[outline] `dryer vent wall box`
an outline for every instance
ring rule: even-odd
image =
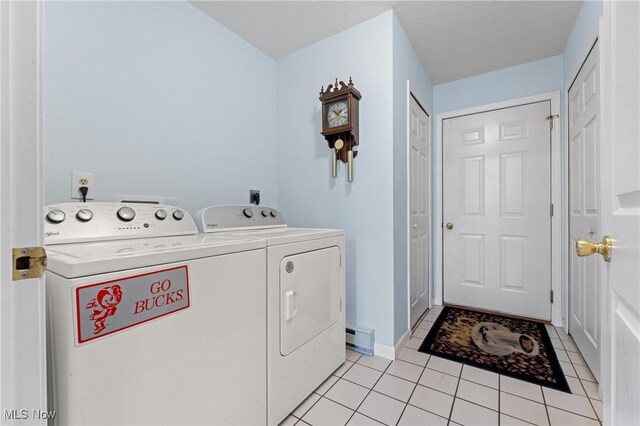
[[[356,351],[370,356],[374,354],[375,332],[374,330],[362,327],[359,327],[348,324],[346,326],[346,344],[352,349]]]

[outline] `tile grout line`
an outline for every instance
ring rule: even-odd
[[[358,405],[351,416],[349,418],[346,423],[348,423],[355,414],[356,413],[358,413],[358,409],[361,407],[364,402],[369,396],[373,390],[373,389],[384,375],[390,366],[393,362],[393,360],[385,369],[369,390],[363,399]],[[379,422],[379,420],[375,419],[373,420],[375,420]],[[381,370],[377,370],[375,371],[379,371]]]
[[[456,389],[454,393],[454,396],[448,419],[449,422],[452,422],[451,417],[452,417],[453,409],[454,409],[457,396],[458,389],[459,389],[462,372],[463,369],[465,364],[462,364],[458,378],[457,384],[456,385]]]
[[[375,390],[372,388],[368,388],[360,384],[347,379],[341,378],[345,381],[356,385],[364,388],[365,389],[373,390],[377,393],[388,397],[402,403],[408,403],[405,401],[403,401],[395,397],[378,390]],[[389,373],[383,373],[380,378],[380,379],[386,374],[387,374],[392,377],[396,378],[412,383],[411,381],[392,375]],[[332,400],[331,398],[327,397],[327,399],[329,399],[342,405],[345,405],[343,404],[342,404],[337,401]],[[381,370],[377,370],[375,371],[379,371]],[[376,383],[377,385],[377,380]]]
[[[499,373],[498,376],[498,426],[500,426],[501,422],[501,377],[502,377]]]
[[[547,416],[548,424],[550,425],[552,424],[550,418],[548,406],[546,402],[546,398],[544,393],[544,389],[541,389],[541,392],[544,404],[545,410],[545,412]]]
[[[578,353],[584,360],[584,358],[580,352],[569,351],[565,345],[565,341],[561,339],[559,334],[556,328],[556,333],[569,359],[569,363],[574,371],[577,377],[575,378],[580,384],[590,405],[597,420],[600,421],[597,412],[594,407],[590,397],[589,398],[585,388],[582,382],[583,380],[579,377],[572,358],[568,354],[569,352],[574,353]],[[594,420],[587,416],[571,411],[567,410],[557,407],[551,406],[546,404],[546,398],[543,391],[543,399],[545,402],[545,406],[550,425],[551,423],[548,407],[550,407],[579,416],[585,418]],[[568,333],[567,335],[571,340],[572,344],[576,346],[575,341]],[[576,396],[580,397],[583,395],[574,394],[572,391],[572,394]],[[595,378],[595,377],[589,368],[591,375]],[[592,381],[586,380],[590,382]]]
[[[426,369],[426,365],[427,365],[432,355],[428,355],[427,360],[425,364],[422,368],[422,371],[418,379],[415,383],[413,388],[397,421],[396,426],[398,425],[404,414],[414,393],[417,388],[419,382]],[[429,311],[428,309],[427,312]]]
[[[327,389],[323,395],[315,394],[318,395],[319,395],[320,398],[307,409],[299,418],[294,415],[291,413],[289,414],[300,421],[303,421],[303,417],[320,401],[329,390],[335,386],[335,385],[344,375],[345,374],[356,364],[356,362],[352,362],[352,364],[342,375],[342,376],[335,376],[338,377],[338,381],[337,379],[336,382]],[[315,392],[316,388],[309,396],[313,395]],[[327,399],[333,402],[336,402],[328,398]],[[330,377],[331,377],[330,375],[327,379]],[[339,366],[338,368],[340,368]],[[332,375],[333,377],[333,374]],[[324,381],[323,382],[324,384]],[[306,401],[306,398],[305,399]],[[303,401],[304,403],[304,400]],[[295,412],[295,409],[294,410]],[[296,423],[297,425],[297,422]]]
[[[597,421],[601,422],[601,420],[590,397],[589,397],[587,392],[586,389],[583,384],[583,380],[579,377],[577,377],[577,379],[585,394],[585,396],[588,400],[590,405],[597,420]],[[569,361],[577,375],[578,375],[577,370],[575,370],[575,367],[573,361],[569,355],[567,355],[569,359]],[[583,417],[589,418],[589,417],[581,415],[581,414],[568,411],[569,412],[573,414],[579,415]],[[595,380],[595,376],[593,374],[593,373],[589,370],[594,378]],[[575,346],[575,339],[574,341],[572,337],[573,343]],[[584,358],[581,353],[579,353],[582,358],[584,359]],[[564,342],[561,341],[564,348]],[[599,385],[600,384],[596,382],[596,384],[598,384]],[[567,353],[566,349],[565,347],[565,350]],[[588,365],[587,368],[589,368]]]
[[[413,388],[397,421],[396,426],[398,425],[404,414],[407,408],[410,404],[409,403],[419,384],[419,382],[427,367],[426,367],[431,358],[431,354],[424,354],[427,355],[427,359],[425,363],[422,367],[422,371],[420,375],[415,383]],[[433,308],[429,308],[420,318],[416,324],[420,324],[432,309]],[[413,330],[410,337],[410,339],[413,335]],[[417,349],[416,352],[420,352]],[[427,333],[430,331],[429,329]],[[424,410],[427,412],[429,411]]]

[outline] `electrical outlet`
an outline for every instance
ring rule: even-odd
[[[249,192],[250,196],[249,201],[252,205],[253,204],[259,205],[260,203],[260,190],[250,190]]]
[[[96,198],[95,189],[95,177],[93,173],[79,172],[73,171],[71,177],[71,199],[82,200],[82,195],[79,190],[79,187],[84,186],[88,188],[87,196],[87,200],[92,200]]]

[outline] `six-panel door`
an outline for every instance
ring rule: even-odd
[[[536,103],[443,120],[443,201],[444,299],[446,303],[476,307],[546,320],[550,319],[551,260],[550,173],[550,126],[547,118],[550,114],[550,101]]]

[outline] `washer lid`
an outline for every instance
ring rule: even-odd
[[[48,265],[47,270],[67,278],[76,278],[85,276],[170,263],[264,248],[265,240],[247,237],[214,234],[212,235],[196,235],[111,241],[67,244],[51,246],[47,246]]]
[[[271,246],[283,244],[287,244],[318,239],[334,237],[344,236],[344,230],[334,229],[299,228],[272,228],[266,229],[247,231],[233,231],[226,235],[232,234],[235,236],[244,237],[265,238],[267,246]]]

